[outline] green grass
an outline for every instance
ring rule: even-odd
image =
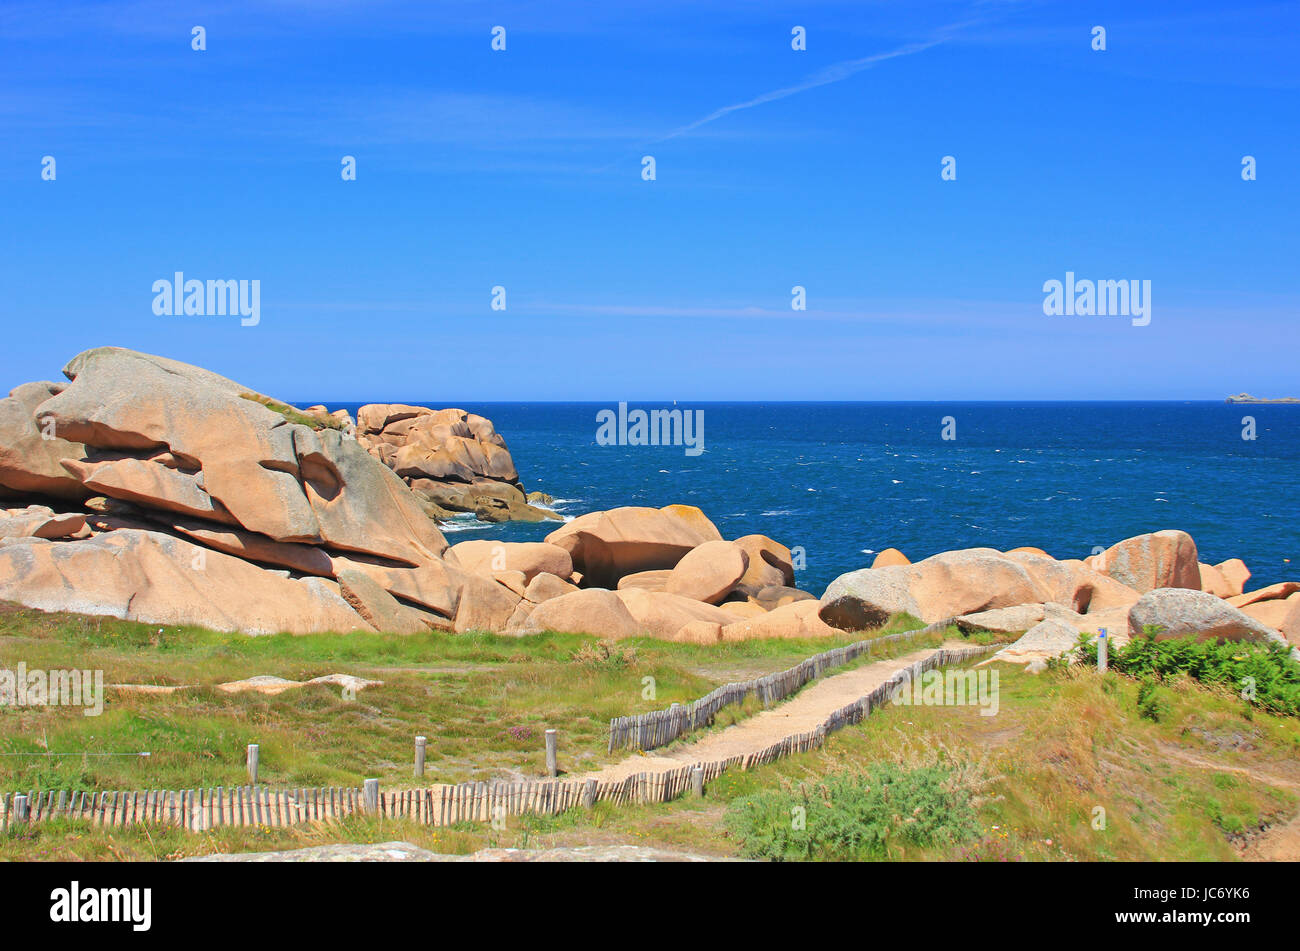
[[[259,394],[247,393],[240,393],[241,398],[258,403],[283,416],[292,423],[303,425],[316,430],[327,429],[346,430],[345,424],[338,420],[332,419],[325,420],[306,414],[287,404]]]
[[[622,757],[605,755],[607,719],[697,698],[720,683],[778,670],[860,634],[822,642],[759,641],[709,647],[642,640],[618,643],[613,661],[600,660],[593,638],[555,634],[518,638],[478,635],[249,637],[59,615],[0,608],[0,667],[101,667],[110,682],[201,684],[167,696],[113,695],[103,717],[85,718],[72,709],[0,708],[0,752],[25,754],[0,757],[0,788],[175,789],[243,782],[245,744],[260,742],[263,780],[272,785],[343,785],[377,775],[386,786],[409,784],[412,736],[429,736],[429,782],[543,773],[542,729],[553,725],[561,731],[561,767],[576,772]],[[746,844],[730,815],[754,797],[788,797],[890,764],[900,776],[933,769],[944,787],[967,797],[977,825],[972,835],[916,841],[897,834],[858,854],[901,860],[1232,860],[1266,826],[1288,821],[1300,804],[1300,721],[1251,706],[1225,685],[1203,685],[1186,675],[1169,674],[1158,684],[1159,718],[1142,716],[1139,679],[1073,667],[1033,676],[1013,665],[998,664],[1000,695],[997,716],[981,716],[978,707],[885,706],[861,724],[833,734],[823,748],[747,772],[733,769],[711,784],[704,800],[574,811],[559,817],[512,817],[503,831],[472,823],[439,830],[403,820],[357,817],[337,826],[284,829],[222,829],[198,834],[160,827],[106,831],[70,820],[14,831],[0,841],[0,858],[151,858],[225,851],[278,849],[340,841],[374,842],[402,839],[439,852],[463,853],[490,846],[533,847],[631,842],[721,856],[741,856]],[[386,680],[348,702],[336,688],[313,687],[272,696],[221,694],[214,684],[263,672],[300,680],[335,671]],[[151,757],[46,756],[46,752],[140,751]],[[809,841],[807,857],[837,857],[849,853]],[[642,697],[644,676],[656,678],[657,697]],[[752,706],[731,708],[726,717],[752,716]],[[890,650],[915,650],[928,644],[907,642]],[[516,740],[508,727],[533,731]]]
[[[103,831],[84,822],[60,822],[23,829],[0,839],[0,858],[149,858],[231,851],[282,849],[339,841],[368,842],[404,840],[441,853],[461,854],[493,846],[525,848],[634,843],[724,857],[742,857],[746,842],[730,815],[758,796],[781,802],[817,786],[835,786],[838,777],[864,777],[888,763],[891,776],[930,775],[907,795],[931,802],[939,789],[952,793],[939,836],[893,835],[854,854],[894,860],[1016,861],[1021,860],[1234,860],[1263,824],[1285,823],[1300,808],[1300,723],[1253,709],[1232,696],[1183,680],[1167,685],[1169,713],[1158,723],[1137,714],[1137,682],[1124,676],[1076,669],[1033,676],[1009,665],[999,665],[1000,713],[984,718],[975,707],[885,707],[859,725],[833,734],[823,748],[746,772],[733,769],[709,785],[706,797],[645,806],[614,806],[608,803],[551,817],[510,817],[504,830],[470,823],[438,829],[403,820],[357,817],[335,826],[308,825],[291,829],[223,829],[191,834],[163,827]],[[834,840],[791,844],[810,858],[844,857]],[[900,811],[870,807],[865,812],[892,827]],[[1105,828],[1097,828],[1097,808],[1105,809]]]
[[[190,685],[172,694],[140,694],[109,689],[103,715],[85,718],[78,708],[0,706],[0,789],[180,789],[242,782],[246,745],[260,745],[260,779],[272,785],[354,785],[375,776],[388,785],[409,783],[414,735],[427,736],[427,777],[432,783],[544,773],[543,731],[552,726],[561,732],[561,767],[570,772],[593,768],[628,754],[606,752],[609,719],[692,701],[720,684],[790,667],[810,655],[864,635],[809,641],[756,641],[707,647],[638,638],[615,645],[616,662],[593,660],[594,637],[551,633],[522,637],[432,632],[406,637],[365,633],[258,637],[8,608],[0,609],[0,667],[103,669],[105,683]],[[384,682],[347,698],[337,686],[315,685],[273,695],[221,692],[215,685],[264,673],[301,681],[329,673],[347,673]],[[718,718],[720,727],[756,711],[753,704],[731,708]],[[916,624],[902,618],[876,635]]]

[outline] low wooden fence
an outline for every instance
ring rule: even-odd
[[[796,666],[751,680],[722,685],[703,697],[688,704],[675,704],[667,709],[612,719],[609,726],[609,752],[623,748],[650,750],[663,746],[690,732],[711,725],[717,713],[729,705],[742,703],[751,694],[767,707],[788,697],[829,670],[873,653],[883,647],[937,633],[947,628],[952,621],[944,620],[917,630],[860,641],[826,651],[808,658]]]
[[[80,792],[34,790],[27,794],[5,794],[0,802],[0,828],[6,830],[23,824],[58,819],[82,819],[101,826],[126,827],[143,824],[171,824],[195,831],[224,826],[286,827],[308,822],[332,822],[354,814],[377,814],[441,827],[467,821],[492,821],[527,814],[551,815],[605,801],[620,805],[669,802],[693,789],[698,792],[728,769],[761,766],[782,757],[819,748],[830,733],[860,721],[888,701],[896,688],[929,670],[971,659],[1003,645],[942,650],[901,670],[863,698],[836,711],[813,731],[792,735],[760,751],[716,761],[687,764],[672,770],[644,771],[620,780],[551,780],[504,783],[475,782],[391,791],[378,791],[377,781],[369,780],[370,788],[316,788],[273,791],[263,786],[176,791]]]

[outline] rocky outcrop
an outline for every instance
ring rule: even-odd
[[[1287,641],[1295,647],[1300,649],[1300,598],[1288,599],[1289,605],[1287,614],[1283,619],[1279,632],[1285,637]]]
[[[717,607],[692,598],[666,592],[656,592],[633,588],[619,591],[615,594],[636,622],[639,635],[668,640],[679,639],[678,635],[686,625],[700,622],[721,626],[734,620],[733,616]]]
[[[719,540],[712,540],[703,543],[686,554],[670,572],[663,591],[716,605],[728,595],[746,574],[750,561],[745,549],[735,543]]]
[[[1239,608],[1258,603],[1288,598],[1300,591],[1300,582],[1282,582],[1229,598],[1228,603]]]
[[[1221,598],[1228,598],[1241,593],[1234,589],[1219,569],[1211,565],[1200,563],[1198,567],[1201,590]]]
[[[534,608],[518,623],[513,622],[506,630],[507,634],[526,635],[550,631],[590,634],[604,639],[615,640],[638,636],[642,628],[615,592],[605,589],[589,589],[578,591],[545,601]]]
[[[821,599],[795,587],[795,559],[788,547],[761,534],[726,540],[706,514],[694,506],[626,507],[579,516],[537,542],[468,541],[450,548],[433,518],[443,503],[512,512],[527,502],[505,443],[483,416],[389,403],[364,406],[356,419],[319,405],[301,411],[197,366],[126,350],[102,347],[76,356],[63,371],[70,382],[21,385],[0,406],[0,598],[37,608],[255,633],[372,630],[404,634],[485,631],[525,634],[554,629],[616,639],[641,636],[709,644],[749,638],[815,638],[880,626],[903,612],[929,623],[955,617],[966,630],[1031,631],[1049,620],[1081,634],[1153,623],[1206,636],[1298,636],[1300,584],[1289,582],[1241,595],[1248,572],[1239,561],[1199,566],[1194,542],[1182,532],[1161,532],[1126,540],[1090,562],[1054,559],[1038,549],[945,552],[914,564],[883,551],[874,566],[836,578]]]
[[[624,576],[619,579],[617,585],[618,590],[623,590],[627,588],[642,588],[648,590],[664,590],[672,573],[672,569],[654,569],[645,571],[635,572]]]
[[[503,628],[521,596],[444,558],[449,547],[422,502],[398,476],[346,434],[347,420],[323,411],[304,413],[215,373],[169,359],[116,348],[102,348],[79,354],[64,368],[69,384],[27,384],[0,402],[0,489],[28,506],[6,508],[0,519],[0,596],[31,607],[97,613],[161,624],[199,624],[224,630],[305,632],[383,628],[408,632],[435,629]]]
[[[1244,613],[1263,624],[1286,635],[1284,628],[1288,617],[1300,603],[1300,594],[1293,594],[1289,597],[1284,599],[1276,599],[1254,602],[1239,609]]]
[[[1147,627],[1156,627],[1158,640],[1192,636],[1202,640],[1210,639],[1260,641],[1283,641],[1281,635],[1274,629],[1258,621],[1221,599],[1205,592],[1183,588],[1161,588],[1145,593],[1129,613],[1129,632],[1132,637],[1141,636]]]
[[[347,604],[355,611],[375,630],[400,634],[410,634],[421,633],[435,628],[447,629],[446,625],[438,624],[431,615],[410,608],[400,603],[369,575],[355,569],[343,569],[338,574],[339,591]]]
[[[722,627],[719,638],[723,641],[737,641],[755,639],[795,639],[832,637],[843,633],[821,620],[818,613],[820,605],[817,600],[804,600],[786,604],[762,615],[729,623]]]
[[[967,614],[954,619],[956,626],[963,631],[969,633],[982,631],[1001,634],[1018,633],[1027,632],[1045,618],[1045,605],[1041,603],[1032,603]]]
[[[1046,660],[1057,657],[1073,649],[1077,643],[1079,634],[1072,626],[1055,619],[1046,619],[1031,627],[1016,641],[996,653],[993,660],[1030,665],[1035,671]]]
[[[1229,596],[1242,594],[1252,574],[1243,561],[1237,557],[1220,563],[1214,566],[1231,590]]]
[[[57,514],[48,506],[32,505],[21,509],[0,509],[0,539],[13,538],[32,538],[48,540],[87,537],[92,533],[86,524],[86,516],[79,513]]]
[[[717,642],[743,615],[717,607],[717,602],[737,602],[752,619],[811,596],[792,587],[794,570],[790,549],[760,534],[726,542],[702,510],[689,505],[619,509],[582,516],[552,533],[545,542],[468,541],[449,548],[430,515],[433,482],[470,494],[509,488],[511,505],[524,501],[512,461],[490,422],[470,414],[391,405],[363,407],[355,427],[369,451],[347,434],[353,421],[320,405],[301,411],[205,370],[150,355],[108,348],[80,354],[65,368],[70,384],[21,387],[0,411],[12,444],[34,451],[3,453],[3,489],[19,503],[0,511],[0,596],[39,608],[94,613],[164,624],[198,624],[253,633],[373,630],[403,634],[481,630],[521,634],[544,630]]]
[[[718,530],[706,531],[713,523],[702,524],[703,516],[683,515],[680,506],[668,506],[662,509],[643,507],[625,507],[579,516],[548,535],[544,541],[569,551],[575,569],[583,574],[585,586],[614,588],[623,576],[643,571],[671,569],[690,551],[708,541],[714,541]]]
[[[505,441],[487,418],[458,409],[437,409],[403,404],[370,404],[360,407],[355,430],[357,442],[396,473],[427,502],[432,512],[442,518],[458,512],[470,512],[483,521],[540,521],[560,518],[553,512],[529,504]]]
[[[865,569],[839,576],[828,588],[821,600],[820,618],[840,630],[856,631],[879,626],[895,615],[907,613],[927,623],[1021,605],[1056,603],[1080,614],[1133,604],[1139,594],[1089,568],[1082,561],[1059,561],[1034,554],[1006,554],[990,549],[970,549],[939,554],[912,565]]]
[[[525,601],[538,604],[579,590],[577,586],[555,575],[544,572],[535,576],[526,586],[523,597]]]
[[[1120,582],[1128,587],[1143,593],[1159,588],[1186,588],[1200,591],[1201,585],[1197,548],[1190,535],[1181,531],[1166,530],[1133,537],[1118,543],[1090,560],[1090,565],[1097,571]]]
[[[371,687],[383,685],[383,681],[366,679],[347,674],[337,673],[317,677],[302,682],[271,675],[258,675],[245,679],[217,684],[215,689],[225,693],[239,693],[252,692],[270,695],[276,695],[290,689],[295,689],[315,685],[327,685],[340,687],[348,691],[355,692]]]
[[[343,599],[336,583],[320,578],[296,579],[161,533],[124,529],[77,541],[9,540],[0,541],[0,599],[47,611],[63,611],[177,625],[198,625],[222,631],[241,631],[250,634],[336,632],[372,629]]]
[[[748,560],[748,565],[738,584],[742,589],[753,592],[771,586],[793,586],[795,582],[795,572],[792,553],[789,548],[764,535],[752,534],[735,539],[734,544],[744,551]]]
[[[793,602],[807,600],[818,601],[817,597],[809,592],[796,588],[784,585],[770,585],[759,589],[754,593],[747,595],[746,602],[755,605],[765,610],[773,610]]]
[[[498,571],[521,571],[527,583],[540,574],[548,573],[559,578],[569,578],[574,568],[569,552],[558,546],[545,543],[522,543],[500,542],[479,539],[460,543],[449,549],[449,559],[468,571],[489,576]]]
[[[900,550],[891,547],[883,550],[877,554],[872,563],[871,568],[879,568],[905,566],[913,563]]]
[[[49,420],[43,430],[37,426],[36,411],[42,404],[63,391],[67,385],[48,382],[37,382],[22,385],[14,389],[5,400],[0,400],[0,489],[6,489],[15,494],[28,493],[59,499],[80,500],[91,494],[76,478],[65,470],[62,464],[65,460],[79,460],[85,456],[85,447],[59,433],[54,420]]]

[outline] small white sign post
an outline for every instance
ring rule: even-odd
[[[1097,642],[1098,654],[1098,670],[1103,673],[1107,671],[1108,667],[1108,640],[1106,628],[1099,629]]]

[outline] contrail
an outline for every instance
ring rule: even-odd
[[[649,140],[638,148],[680,137],[732,113],[782,99],[813,88],[841,81],[885,61],[924,51],[948,41],[956,31],[980,22],[980,17],[965,21],[951,24],[940,29],[932,39],[908,44],[893,50],[839,63],[826,67],[797,84],[762,94],[746,101],[719,108],[701,118],[657,138]],[[612,162],[596,171],[605,172],[619,163]]]
[[[861,71],[884,61],[920,52],[945,42],[948,37],[942,37],[931,40],[907,45],[894,50],[831,65],[814,74],[798,84],[769,92],[743,102],[722,107],[651,142],[661,142],[689,133],[707,124],[732,113],[777,100],[814,88],[844,80]]]

